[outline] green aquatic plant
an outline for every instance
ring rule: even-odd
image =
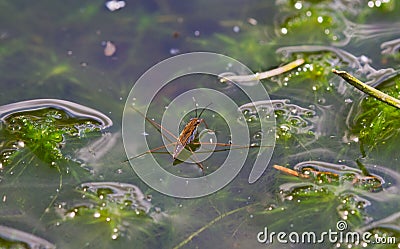
[[[272,36],[273,30],[266,26],[260,25],[253,25],[246,23],[240,23],[240,25],[236,26],[241,31],[233,34],[230,29],[236,25],[230,24],[229,32],[220,32],[216,33],[211,37],[199,37],[191,38],[190,41],[198,46],[199,45],[207,50],[218,51],[219,53],[226,54],[233,58],[237,59],[244,63],[249,67],[256,72],[259,71],[264,71],[270,69],[269,67],[276,67],[277,62],[273,47],[276,46],[276,42],[268,36]],[[267,35],[266,33],[272,33]]]
[[[100,131],[101,127],[99,122],[88,118],[76,118],[69,115],[64,111],[52,108],[14,113],[5,118],[2,123],[1,135],[3,139],[0,155],[0,162],[3,167],[20,162],[26,158],[29,153],[33,153],[37,158],[46,163],[52,165],[56,165],[59,160],[67,159],[67,155],[63,152],[62,148],[65,147],[72,138],[82,138],[96,131]]]
[[[281,35],[281,42],[297,40],[302,44],[333,44],[339,46],[347,45],[352,40],[358,40],[369,39],[387,35],[389,33],[399,33],[392,25],[365,24],[376,18],[380,20],[396,13],[396,6],[395,1],[350,1],[295,1],[291,0],[287,1],[283,0],[278,3],[281,9],[280,17],[277,23],[277,33]],[[314,30],[310,34],[309,30]]]
[[[274,44],[274,41],[264,42],[262,41],[266,38],[263,37],[264,33],[260,29],[256,27],[248,27],[243,34],[237,34],[238,38],[234,38],[231,36],[223,34],[215,34],[215,39],[218,44],[224,44],[220,50],[221,52],[229,55],[234,58],[238,58],[242,61],[248,66],[254,70],[259,71],[269,69],[264,67],[268,64],[271,66],[277,62],[270,60],[275,57],[275,56],[271,48]],[[269,58],[268,60],[265,58]]]
[[[174,249],[178,249],[183,247],[189,243],[193,238],[199,235],[199,234],[213,226],[214,224],[227,217],[241,211],[251,208],[251,207],[257,205],[255,204],[249,204],[249,205],[242,207],[237,208],[235,209],[221,214],[194,232],[187,237],[177,245],[172,248]]]
[[[352,194],[341,194],[337,195],[334,190],[328,187],[313,185],[306,186],[293,187],[289,190],[282,190],[280,193],[282,197],[286,202],[289,201],[295,203],[302,209],[308,206],[313,206],[316,208],[323,203],[327,204],[328,202],[332,209],[331,212],[333,212],[336,208],[336,213],[337,217],[336,220],[341,219],[346,220],[353,224],[358,225],[362,224],[364,220],[368,217],[365,209],[369,204],[369,202],[366,202],[356,195]]]
[[[364,233],[369,233],[372,235],[369,238],[372,244],[379,245],[373,248],[388,248],[388,246],[393,246],[393,248],[398,248],[400,245],[398,239],[400,236],[400,212],[396,212],[388,216],[372,222],[363,227],[358,230]]]
[[[353,122],[352,133],[358,137],[362,154],[365,155],[375,149],[381,148],[385,146],[385,152],[389,153],[393,148],[384,145],[390,144],[398,138],[400,123],[400,114],[396,109],[396,107],[391,106],[373,97],[366,97],[360,102],[358,111],[355,114]],[[390,81],[391,86],[380,89],[382,92],[394,98],[399,99],[400,97],[400,82],[398,76]]]
[[[150,224],[154,221],[159,220],[163,215],[160,210],[156,208],[154,212],[149,212],[152,207],[150,201],[152,197],[143,195],[140,189],[134,185],[114,182],[91,182],[82,184],[76,191],[81,195],[80,201],[75,204],[62,203],[57,206],[57,211],[63,218],[64,222],[78,222],[82,221],[88,224],[95,224],[107,227],[110,233],[110,238],[114,240],[122,236],[128,235],[130,230],[146,231],[146,224]]]
[[[319,9],[311,5],[309,8],[303,7],[295,11],[290,11],[290,14],[284,16],[277,25],[277,32],[280,36],[282,42],[296,40],[303,44],[311,43],[316,44],[331,43],[341,39],[341,37],[338,31],[343,24],[342,19],[334,12],[328,9]],[[313,29],[312,33],[308,32]]]
[[[298,176],[312,180],[315,184],[323,186],[329,185],[330,186],[345,186],[349,185],[356,189],[360,189],[361,191],[376,192],[382,191],[382,186],[384,182],[381,176],[370,174],[365,166],[359,162],[356,164],[362,169],[354,169],[343,165],[343,166],[321,162],[313,161],[306,162],[300,163],[295,166],[295,171],[300,172],[296,174],[292,174],[293,171],[287,171],[279,166],[273,166],[276,168],[283,171],[293,175]]]
[[[292,176],[297,176],[297,180],[291,179],[289,183],[282,184],[279,191],[284,206],[291,205],[286,202],[295,203],[299,206],[295,208],[303,210],[311,206],[313,210],[319,210],[324,203],[329,206],[330,211],[326,212],[336,213],[336,220],[340,219],[345,220],[355,228],[359,227],[370,219],[365,207],[372,205],[371,202],[359,196],[371,193],[382,192],[384,180],[380,176],[371,174],[365,175],[362,170],[354,169],[346,166],[314,161],[298,163],[293,170],[280,166],[273,167]],[[304,216],[312,215],[311,211],[308,215],[304,210]],[[302,178],[304,181],[297,181]]]
[[[357,21],[360,22],[371,22],[371,20],[381,20],[381,21],[387,18],[397,17],[396,15],[398,12],[400,8],[399,9],[400,6],[398,2],[393,0],[383,0],[385,1],[377,0],[372,0],[364,2],[362,8],[360,8],[359,13],[357,16]]]
[[[400,244],[398,239],[400,238],[400,230],[398,224],[395,224],[391,226],[378,226],[365,231],[365,233],[369,233],[374,235],[370,237],[370,241],[374,243],[377,246],[373,247],[377,249],[384,248],[382,249],[391,248],[399,248]]]
[[[273,88],[274,91],[281,89],[284,87],[298,87],[307,88],[315,94],[322,94],[327,93],[331,94],[337,87],[329,80],[333,77],[330,74],[331,67],[338,64],[340,65],[343,63],[334,52],[328,51],[302,52],[301,51],[297,52],[292,51],[290,56],[286,60],[291,60],[294,58],[303,58],[306,62],[296,69],[278,76],[272,79],[273,81],[278,83],[278,87]]]
[[[32,248],[29,245],[23,242],[14,241],[10,240],[7,240],[0,238],[0,247],[6,249],[27,249]]]

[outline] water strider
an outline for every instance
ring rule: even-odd
[[[203,109],[200,113],[198,117],[197,114],[197,108],[196,111],[196,117],[190,119],[190,120],[185,126],[181,132],[178,139],[177,138],[177,142],[173,155],[173,159],[176,159],[177,157],[187,145],[192,143],[195,139],[197,134],[197,130],[198,126],[203,122],[208,130],[208,126],[205,121],[201,117],[201,116],[206,108],[211,105],[211,103],[204,107]],[[203,169],[201,165],[200,167]]]
[[[127,159],[125,162],[129,161],[142,156],[146,154],[161,150],[169,146],[176,145],[172,156],[174,160],[178,160],[178,156],[180,155],[184,148],[190,151],[195,158],[193,160],[204,173],[204,168],[202,164],[197,159],[193,149],[189,146],[193,145],[197,145],[201,142],[194,142],[198,139],[198,134],[197,130],[201,123],[205,123],[204,124],[208,130],[209,129],[207,124],[205,120],[201,116],[203,113],[211,103],[203,108],[199,115],[197,117],[197,108],[196,111],[196,117],[191,118],[182,130],[178,138],[172,133],[161,125],[147,117],[140,111],[132,106],[133,109],[137,112],[150,123],[160,132],[162,136],[166,138],[170,143],[162,146],[157,147]],[[257,148],[262,146],[252,145],[237,145],[230,143],[208,143],[202,142],[201,144],[207,144],[219,146],[234,147],[237,149],[244,148]],[[175,139],[175,143],[163,134],[163,131]],[[223,149],[221,150],[214,150],[214,152],[219,151],[224,151],[228,149]]]

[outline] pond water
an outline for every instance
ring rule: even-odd
[[[345,248],[400,248],[400,197],[399,142],[400,115],[398,110],[359,91],[331,72],[333,68],[347,71],[366,83],[400,99],[400,50],[400,2],[392,0],[350,1],[341,0],[213,1],[69,1],[67,5],[56,1],[37,1],[16,0],[0,2],[0,248]],[[199,51],[219,53],[240,61],[254,72],[263,72],[302,59],[301,65],[252,85],[244,83],[222,83],[217,75],[198,74],[179,77],[160,90],[149,106],[128,97],[136,81],[152,66],[175,55]],[[241,169],[231,164],[239,173],[230,183],[214,193],[198,198],[179,198],[159,193],[137,176],[138,168],[151,168],[156,162],[166,171],[182,177],[195,178],[217,172],[230,152],[239,160],[245,148],[249,151]],[[161,149],[130,160],[128,158],[146,151],[143,141],[152,149],[162,145],[164,133],[172,144],[174,139],[164,128],[155,129],[150,120],[160,124],[164,114],[179,123],[172,132],[176,137],[189,120],[199,114],[205,106],[211,107],[200,116],[207,122],[198,126],[202,144],[224,143],[202,163],[194,163],[202,154],[198,144],[177,160]],[[210,88],[235,100],[238,106],[233,112],[222,104],[220,97],[193,92],[172,108],[166,108],[177,97],[199,88]],[[259,151],[271,151],[272,158],[251,185],[248,180]],[[245,143],[236,140],[225,117],[229,118],[250,139]],[[359,241],[320,235],[331,231],[346,237],[351,233],[374,235]],[[256,92],[261,87],[269,93],[255,102],[237,87]],[[227,65],[218,74],[246,74]],[[130,122],[123,134],[123,115],[134,115]],[[148,81],[143,89],[151,89],[160,82]],[[126,143],[126,129],[135,139]],[[137,110],[142,112],[146,106],[148,121]]]

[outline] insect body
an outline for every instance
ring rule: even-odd
[[[186,125],[180,134],[178,140],[177,138],[177,143],[173,154],[173,158],[176,159],[178,156],[186,146],[192,143],[195,139],[197,134],[197,130],[198,126],[203,122],[208,130],[208,127],[204,119],[200,118],[202,114],[211,103],[202,109],[202,110],[199,115],[200,116],[197,116],[197,108],[196,111],[196,115],[197,117],[193,118],[191,118],[189,122]],[[201,163],[197,162],[196,163],[202,170],[204,169]],[[193,152],[192,149],[189,148],[190,151]]]
[[[204,119],[196,118],[191,118],[189,122],[184,128],[180,134],[173,154],[173,158],[176,159],[179,154],[181,153],[185,146],[189,144],[194,141],[195,138],[197,133],[197,129],[199,125],[203,122],[204,122]]]

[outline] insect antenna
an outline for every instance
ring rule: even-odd
[[[203,113],[207,108],[208,107],[213,103],[209,103],[208,105],[204,107],[197,118],[200,118]],[[197,115],[197,108],[196,110],[196,117]]]
[[[208,105],[203,108],[199,115],[197,115],[197,106],[196,101],[194,97],[192,97],[195,108],[195,116],[196,118],[200,118],[202,114],[205,110],[206,109],[212,104],[212,102],[208,104]]]
[[[197,106],[196,101],[194,97],[192,97],[194,106],[195,106],[195,117],[197,117]]]

